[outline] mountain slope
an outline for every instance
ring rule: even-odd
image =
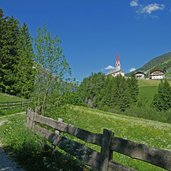
[[[155,58],[154,58],[144,65],[144,66],[139,69],[140,70],[146,71],[159,67],[161,69],[166,69],[166,70],[171,67],[171,52],[164,54]]]
[[[145,64],[141,67],[134,71],[134,72],[139,71],[148,72],[154,69],[160,69],[166,71],[166,74],[171,74],[171,52],[169,52],[167,53],[154,58]],[[127,74],[129,75],[132,73]]]

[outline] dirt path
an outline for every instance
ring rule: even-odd
[[[25,171],[17,165],[14,161],[3,149],[3,146],[0,141],[0,171]],[[6,117],[5,116],[1,117],[0,118],[0,127],[7,122],[8,122],[8,121],[7,117],[10,117],[9,115]],[[23,111],[22,113],[18,113],[20,114],[24,114]],[[13,113],[12,116],[14,115]]]
[[[25,171],[17,165],[5,152],[2,148],[1,143],[0,146],[0,171]]]

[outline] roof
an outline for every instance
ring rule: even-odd
[[[142,74],[147,75],[142,71],[138,71],[133,74]]]
[[[162,74],[166,73],[162,70],[156,69],[157,70],[153,70],[149,73],[152,74],[157,72],[160,73],[164,73]]]

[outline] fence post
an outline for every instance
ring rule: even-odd
[[[100,171],[106,171],[108,170],[108,166],[109,162],[112,158],[112,155],[113,153],[110,148],[112,138],[113,134],[112,131],[105,129],[103,131],[102,138],[101,153],[99,168]]]
[[[28,108],[27,111],[27,124],[28,128],[33,129],[35,125],[34,116],[35,118],[36,113],[32,111],[32,110]]]

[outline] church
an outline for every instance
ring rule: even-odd
[[[107,74],[108,75],[113,75],[111,76],[116,77],[120,75],[124,77],[125,75],[126,74],[122,71],[121,66],[120,59],[119,55],[117,55],[116,60],[115,68],[110,70]]]

